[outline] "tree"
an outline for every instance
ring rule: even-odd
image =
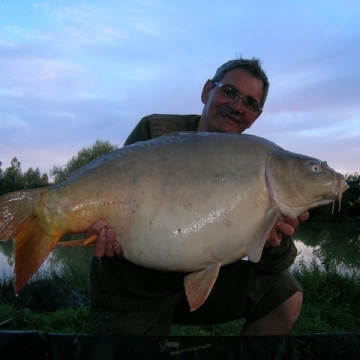
[[[94,144],[89,147],[85,147],[78,151],[77,155],[72,157],[67,163],[64,167],[58,166],[53,166],[52,170],[50,170],[50,174],[54,179],[55,184],[59,183],[67,179],[68,175],[73,171],[81,167],[91,161],[109,152],[118,148],[118,146],[114,145],[107,141],[97,140]]]
[[[22,173],[20,160],[19,162],[15,156],[11,161],[11,165],[4,171],[2,171],[0,161],[0,195],[10,192],[18,190],[29,189],[41,187],[49,185],[47,173],[41,174],[39,168],[36,168],[34,171],[31,167],[24,173]]]
[[[30,189],[42,187],[46,186],[50,183],[48,181],[48,177],[47,173],[41,174],[39,168],[37,167],[34,171],[32,167],[30,167],[23,175],[24,184],[24,188],[26,189]]]
[[[14,191],[24,189],[24,181],[21,169],[21,164],[17,159],[15,156],[11,161],[11,165],[3,172],[2,181],[2,194],[3,194]]]
[[[356,173],[352,174],[346,174],[346,180],[350,188],[349,190],[345,192],[344,197],[344,203],[345,201],[348,207],[348,211],[351,217],[356,218],[356,217],[360,218],[360,175]]]

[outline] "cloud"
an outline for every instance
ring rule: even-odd
[[[349,0],[319,1],[315,9],[312,1],[283,3],[274,10],[274,3],[257,0],[245,3],[239,8],[237,1],[230,0],[224,3],[208,2],[205,8],[201,2],[135,1],[119,1],[104,0],[86,3],[77,1],[52,1],[21,4],[2,4],[2,20],[0,40],[0,159],[4,164],[16,155],[24,166],[40,167],[44,172],[54,164],[62,165],[82,147],[91,145],[97,138],[121,145],[141,117],[151,113],[201,113],[200,95],[204,82],[213,76],[217,67],[229,59],[239,56],[260,58],[270,78],[270,93],[262,115],[250,130],[257,135],[268,137],[286,148],[334,159],[343,168],[360,171],[357,158],[360,122],[359,87],[360,31],[358,25],[359,3]]]

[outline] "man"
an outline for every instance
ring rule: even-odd
[[[95,249],[90,271],[90,282],[92,331],[97,334],[142,335],[167,335],[172,323],[202,325],[219,323],[245,317],[246,321],[240,333],[244,335],[265,335],[289,333],[298,317],[302,306],[302,288],[287,270],[296,257],[296,249],[290,237],[300,222],[307,219],[309,213],[303,213],[298,220],[279,219],[270,234],[264,249],[260,262],[256,264],[244,260],[222,267],[213,289],[204,304],[194,312],[190,312],[183,286],[184,274],[151,270],[133,264],[114,255],[121,255],[121,245],[115,241],[115,230],[106,228],[106,222],[99,222],[88,231],[88,235],[99,234]],[[142,119],[127,139],[125,145],[145,140],[176,131],[220,132],[240,134],[251,126],[260,115],[268,93],[269,82],[257,59],[238,59],[227,62],[218,69],[213,79],[205,83],[201,96],[204,107],[201,115],[151,115]],[[122,234],[116,234],[120,243]]]

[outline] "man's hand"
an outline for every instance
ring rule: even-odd
[[[113,257],[116,255],[121,258],[123,254],[122,252],[122,248],[121,244],[116,241],[115,230],[107,227],[107,221],[101,220],[94,224],[88,229],[86,233],[86,237],[90,237],[97,234],[97,239],[94,248],[93,255],[98,258],[105,256],[109,257]]]
[[[282,238],[292,236],[296,231],[301,221],[302,222],[308,220],[309,216],[309,212],[306,211],[300,214],[298,218],[293,219],[287,216],[283,215],[282,218],[278,218],[266,241],[265,246],[276,247],[280,245]]]

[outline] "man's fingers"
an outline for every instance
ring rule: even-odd
[[[302,222],[308,220],[309,216],[309,212],[305,211],[296,218],[295,219],[284,215],[282,215],[282,218],[278,218],[266,241],[265,246],[269,246],[276,247],[280,245],[282,238],[287,237],[293,236],[297,229],[301,221]]]
[[[94,247],[93,254],[95,257],[100,258],[104,256],[110,257],[114,257],[116,254],[120,258],[124,257],[123,256],[122,248],[121,244],[116,241],[115,229],[111,228],[103,228],[97,236],[97,240]],[[98,226],[102,226],[100,223]],[[94,227],[91,228],[94,229]],[[105,223],[107,226],[106,222]]]
[[[276,247],[280,245],[282,237],[280,233],[277,233],[275,226],[274,226],[271,231],[265,243],[265,247],[271,246],[272,247]]]
[[[280,219],[277,219],[275,226],[276,231],[281,233],[282,234],[286,237],[292,236],[295,232],[295,228],[298,226],[298,222],[295,218],[296,221],[286,222]],[[290,219],[293,220],[295,219]]]
[[[308,220],[310,215],[308,211],[307,211],[303,212],[303,213],[299,215],[298,220],[301,222],[307,221]]]
[[[106,249],[106,239],[105,232],[106,234],[106,229],[103,229],[98,236],[97,240],[94,247],[93,254],[95,257],[100,258],[104,256]]]
[[[107,227],[107,222],[104,220],[99,220],[90,227],[85,233],[86,237],[91,237],[91,236],[99,234],[101,231]]]
[[[279,246],[283,237],[288,237],[293,235],[295,231],[292,225],[289,224],[285,222],[281,219],[277,219],[275,224],[270,233],[264,246],[268,246],[275,247]]]
[[[105,234],[106,242],[106,246],[105,255],[108,257],[113,257],[115,254],[114,248],[116,242],[114,229],[110,228],[107,228]]]
[[[114,250],[114,252],[119,258],[123,258],[123,255],[122,246],[119,242],[115,241],[113,246]]]

